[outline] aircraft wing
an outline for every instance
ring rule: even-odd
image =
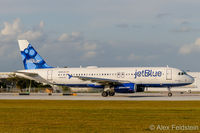
[[[43,78],[37,73],[29,72],[24,72],[19,71],[15,72],[16,77],[20,77],[28,79],[37,81],[43,83],[47,83],[52,84],[50,82]]]
[[[15,72],[17,75],[17,73],[27,75],[25,76],[35,77],[40,76],[36,73],[24,72]]]
[[[0,79],[5,79],[10,78],[15,76],[15,73],[13,72],[0,72]]]
[[[97,83],[104,85],[109,85],[107,84],[115,85],[125,83],[129,83],[129,81],[117,80],[108,79],[102,78],[87,77],[79,76],[72,76],[70,74],[69,78],[70,76],[76,78],[80,79],[84,81],[89,81]]]

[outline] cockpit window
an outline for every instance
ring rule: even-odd
[[[184,71],[180,72],[179,71],[178,75],[186,75],[188,74]]]

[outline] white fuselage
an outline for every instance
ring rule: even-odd
[[[190,76],[186,74],[180,74],[182,71],[178,69],[169,67],[117,67],[109,68],[99,67],[101,68],[93,67],[88,67],[84,68],[54,68],[44,69],[22,70],[17,72],[32,73],[36,73],[39,75],[37,76],[28,76],[22,73],[18,73],[17,75],[23,77],[41,82],[46,83],[54,84],[55,85],[59,85],[81,87],[90,87],[90,85],[95,85],[101,88],[101,84],[86,80],[86,81],[82,80],[76,77],[84,77],[97,78],[104,79],[115,80],[133,83],[137,85],[149,86],[156,87],[169,87],[187,85],[193,83],[194,79]]]

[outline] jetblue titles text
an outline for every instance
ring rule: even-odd
[[[136,70],[134,74],[135,75],[135,79],[138,77],[161,77],[162,76],[162,72],[160,71],[147,70],[143,70],[139,71]]]

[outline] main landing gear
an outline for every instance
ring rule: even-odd
[[[171,87],[168,87],[168,97],[171,97],[172,96]]]
[[[115,92],[113,91],[103,91],[102,94],[103,97],[107,97],[109,95],[110,96],[114,96],[115,94]]]
[[[107,97],[109,95],[110,96],[114,96],[115,94],[114,88],[112,88],[108,86],[107,85],[104,89],[103,93],[102,91],[102,96],[105,97]]]

